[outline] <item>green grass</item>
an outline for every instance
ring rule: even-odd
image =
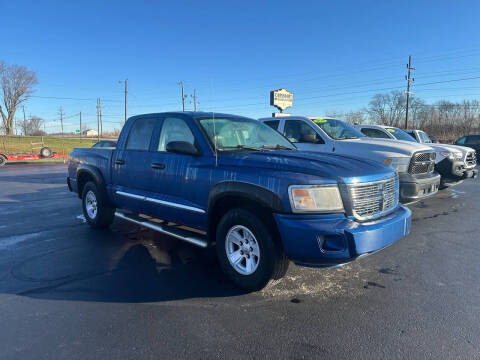
[[[0,136],[0,153],[13,154],[19,153],[32,154],[30,153],[38,154],[40,149],[34,149],[33,152],[31,143],[37,143],[41,142],[41,136]],[[62,148],[65,154],[69,154],[74,147],[90,147],[97,142],[97,138],[82,138],[84,139],[76,138],[66,138],[46,136],[43,137],[44,145],[50,148],[54,152],[62,153]],[[37,147],[41,145],[33,145]]]

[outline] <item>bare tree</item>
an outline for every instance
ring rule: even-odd
[[[400,127],[405,117],[405,110],[406,98],[405,94],[400,91],[394,91],[384,94],[378,94],[373,97],[369,104],[368,113],[373,123],[381,124],[391,126]]]
[[[0,104],[0,114],[2,118],[4,131],[8,135],[13,135],[14,131],[14,117],[18,105],[28,99],[33,92],[33,86],[37,84],[36,73],[23,66],[13,65],[8,65],[3,62],[0,62],[0,79],[2,90],[4,108]]]
[[[29,135],[33,135],[38,134],[41,132],[43,133],[43,131],[41,131],[41,128],[44,122],[45,121],[41,118],[37,116],[30,116],[29,120],[28,121],[28,130],[27,134]]]

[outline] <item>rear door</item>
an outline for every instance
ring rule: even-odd
[[[155,129],[159,127],[159,118],[152,116],[137,118],[131,127],[127,138],[123,147],[116,150],[112,160],[112,177],[113,191],[116,203],[121,207],[138,212],[148,212],[150,208],[144,199],[150,186],[151,178],[151,144]]]

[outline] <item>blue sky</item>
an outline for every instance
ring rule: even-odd
[[[127,78],[129,83],[129,115],[181,109],[179,80],[184,80],[187,95],[197,89],[201,110],[229,112],[254,117],[267,116],[274,110],[268,103],[269,90],[284,87],[295,93],[295,106],[287,111],[296,114],[323,114],[329,111],[349,111],[365,107],[373,94],[405,86],[405,67],[409,53],[413,56],[416,84],[412,90],[428,102],[444,99],[480,98],[480,79],[431,84],[435,82],[480,77],[480,33],[478,20],[480,1],[193,1],[189,2],[173,1],[0,1],[0,60],[25,66],[37,72],[39,83],[33,97],[25,103],[25,113],[44,117],[51,132],[57,130],[58,110],[61,105],[66,115],[67,132],[77,128],[78,112],[83,111],[85,123],[96,127],[96,97],[103,100],[104,129],[119,128],[123,120],[123,85],[117,82]],[[188,98],[187,109],[193,108]]]

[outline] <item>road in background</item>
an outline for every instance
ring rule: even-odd
[[[200,249],[117,219],[111,230],[95,231],[84,223],[79,199],[66,188],[66,166],[56,165],[8,165],[0,170],[0,358],[6,359],[221,358],[324,358],[402,359],[407,358],[478,358],[480,351],[480,264],[479,220],[480,204],[479,180],[469,180],[430,199],[410,205],[413,212],[412,232],[409,236],[378,253],[338,269],[306,269],[292,265],[285,278],[270,285],[261,292],[246,294],[233,287],[222,276],[211,251]]]

